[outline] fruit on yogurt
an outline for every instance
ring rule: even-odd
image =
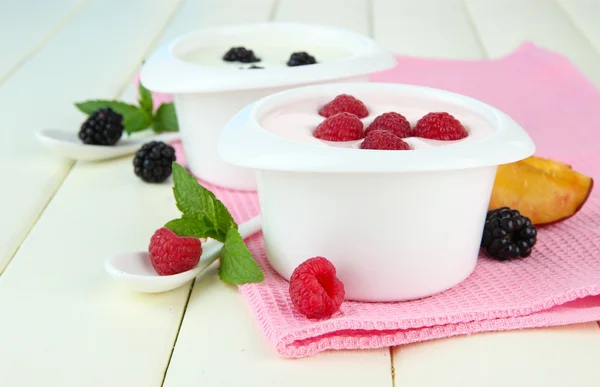
[[[531,255],[532,249],[537,241],[537,230],[529,218],[523,215],[517,210],[506,207],[501,207],[489,211],[486,217],[484,229],[481,242],[481,246],[490,257],[503,261],[521,258],[525,258]]]
[[[367,128],[364,135],[368,135],[371,131],[380,130],[389,131],[399,138],[403,138],[412,136],[411,126],[408,120],[401,114],[394,112],[386,112],[376,117],[373,121]]]
[[[325,119],[324,121],[319,124],[313,134],[316,138],[327,141],[340,142],[358,140],[364,137],[363,124],[361,120],[356,115],[349,113],[339,113]]]
[[[306,52],[295,52],[290,55],[289,61],[288,59],[287,63],[287,66],[293,67],[296,66],[309,65],[317,63],[315,57],[311,55]]]
[[[369,115],[369,111],[363,102],[353,96],[346,94],[340,94],[319,109],[318,114],[324,117],[330,117],[339,113],[349,113],[353,114],[359,118],[364,118]]]
[[[574,170],[568,165],[549,159],[532,156],[526,159],[516,162],[499,166],[497,172],[490,202],[489,208],[508,206],[519,211],[530,219],[533,224],[538,225],[553,223],[564,220],[574,215],[583,207],[593,188],[593,182],[592,178]]]
[[[360,149],[385,150],[409,150],[410,148],[409,144],[408,144],[399,137],[389,131],[383,130],[375,130],[368,133],[363,141],[360,145]]]
[[[193,237],[183,237],[178,235],[167,227],[162,227],[156,231],[151,238],[148,250],[152,266],[159,275],[173,275],[190,270],[198,264],[202,251],[202,245],[200,239]]]
[[[343,282],[336,276],[336,268],[330,261],[323,257],[318,256],[309,259],[305,261],[296,268],[292,274],[289,283],[289,294],[292,302],[298,311],[307,317],[313,319],[321,319],[330,317],[340,309],[345,297],[345,290]]]
[[[415,136],[429,139],[446,141],[455,140],[459,140],[467,137],[468,133],[460,121],[450,114],[446,112],[431,112],[419,119],[415,126],[414,131]]]
[[[226,52],[222,58],[224,61],[231,62],[252,63],[259,62],[262,60],[256,57],[253,50],[249,50],[244,47],[232,47]]]

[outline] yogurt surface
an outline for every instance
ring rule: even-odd
[[[299,46],[288,44],[244,44],[233,45],[239,47],[244,47],[254,52],[255,56],[261,59],[259,62],[250,63],[228,62],[222,59],[224,55],[232,46],[211,46],[201,47],[181,55],[181,59],[191,63],[205,66],[218,67],[247,68],[253,65],[263,67],[267,69],[275,67],[290,67],[286,64],[293,52],[305,52],[316,58],[317,63],[307,66],[312,66],[317,65],[321,62],[342,59],[351,56],[350,52],[346,51],[339,47],[325,46],[323,45]]]
[[[407,118],[413,128],[421,117],[431,112],[448,112],[461,122],[469,134],[468,137],[459,140],[449,141],[434,140],[417,137],[407,137],[402,139],[413,149],[419,149],[431,147],[442,147],[451,146],[459,143],[480,141],[493,133],[493,127],[485,118],[461,107],[435,101],[416,100],[390,95],[376,95],[372,94],[363,96],[353,95],[364,103],[369,111],[370,115],[361,120],[365,131],[376,117],[387,112],[396,112]],[[342,142],[324,141],[313,136],[314,131],[318,125],[326,119],[318,114],[319,109],[335,97],[333,94],[329,100],[303,100],[268,111],[259,119],[259,123],[264,129],[278,136],[291,140],[315,145],[358,149],[364,139]]]

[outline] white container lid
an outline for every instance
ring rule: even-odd
[[[419,86],[381,83],[336,83],[296,88],[270,95],[259,100],[243,109],[229,121],[221,133],[218,144],[218,153],[225,162],[244,167],[263,170],[318,172],[419,172],[451,170],[499,165],[517,161],[531,156],[536,150],[532,140],[519,124],[501,111],[489,105],[469,97],[442,90]],[[264,115],[300,101],[312,100],[323,106],[337,95],[346,93],[353,95],[368,104],[369,95],[380,95],[386,93],[407,100],[431,101],[431,105],[452,107],[475,114],[485,120],[491,129],[491,133],[475,140],[460,140],[445,146],[397,151],[387,151],[332,147],[324,144],[299,142],[278,135],[262,127],[259,122]]]
[[[141,69],[140,78],[142,84],[152,91],[166,93],[201,93],[287,86],[321,82],[368,74],[394,67],[397,63],[393,55],[380,47],[371,39],[357,33],[336,27],[296,23],[272,22],[263,23],[215,27],[198,30],[177,38],[159,48],[151,54]],[[258,70],[242,70],[237,67],[249,65],[240,63],[234,64],[223,62],[223,65],[200,64],[190,58],[196,53],[208,50],[220,59],[230,47],[241,47],[253,50],[256,56],[262,57],[261,49],[281,49],[282,53],[277,65]],[[344,53],[335,58],[322,60],[316,55],[317,64],[289,67],[285,63],[292,52],[305,51],[312,55],[311,48],[318,49],[322,52],[329,47],[333,50],[340,50]],[[252,64],[262,66],[261,62]]]

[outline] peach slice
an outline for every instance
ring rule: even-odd
[[[549,159],[532,156],[526,159],[516,162],[499,166],[495,181],[489,206],[490,209],[506,206],[517,210],[529,218],[534,225],[550,224],[567,219],[577,213],[585,203],[593,187],[593,179],[572,169],[569,165]]]

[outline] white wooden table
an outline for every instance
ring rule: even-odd
[[[284,360],[268,345],[238,291],[220,282],[213,271],[192,287],[152,296],[124,292],[114,285],[102,269],[104,256],[115,251],[140,249],[160,222],[177,215],[169,185],[147,185],[134,177],[130,157],[103,163],[73,163],[53,157],[38,145],[32,133],[43,127],[76,128],[83,119],[72,103],[89,98],[133,98],[132,76],[153,47],[190,29],[217,24],[279,20],[333,24],[368,34],[397,53],[440,58],[491,58],[506,55],[526,39],[567,55],[595,84],[600,86],[600,0],[120,0],[0,0],[0,233],[0,387],[191,386],[461,386],[600,386],[600,329],[597,323],[513,332],[480,334],[380,350],[328,352],[307,359]]]

